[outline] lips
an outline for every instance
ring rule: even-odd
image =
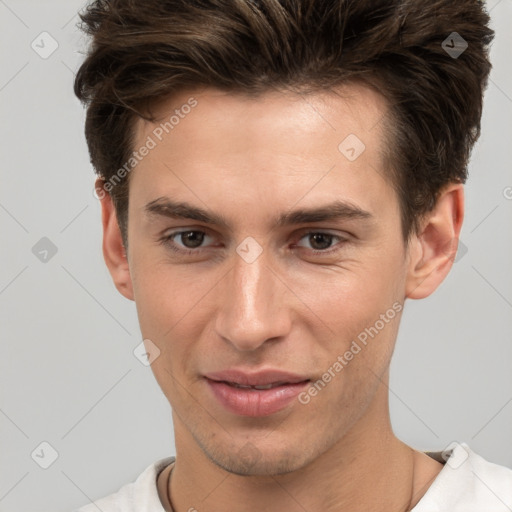
[[[233,387],[244,389],[264,390],[273,388],[288,384],[287,382],[269,383],[271,384],[261,385],[256,385],[252,386],[248,385],[248,386],[236,383],[237,382],[231,382],[221,381]]]
[[[263,370],[251,373],[233,369],[209,373],[204,376],[210,380],[221,381],[242,386],[262,386],[286,384],[293,384],[309,380],[308,376],[302,376],[288,372],[273,369]]]
[[[213,395],[220,404],[230,412],[239,415],[256,417],[269,415],[277,412],[289,405],[294,399],[307,385],[310,380],[306,377],[278,370],[267,370],[251,373],[232,369],[205,375],[205,379]]]

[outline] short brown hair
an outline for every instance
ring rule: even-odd
[[[95,0],[81,14],[81,28],[93,39],[88,53],[76,76],[74,87],[76,96],[87,105],[85,132],[92,163],[98,175],[107,181],[130,159],[133,151],[134,127],[137,116],[153,121],[153,117],[144,113],[151,103],[188,88],[210,86],[235,93],[257,95],[276,88],[296,92],[327,91],[349,81],[361,81],[378,90],[389,101],[390,109],[385,121],[389,129],[388,153],[390,176],[399,196],[404,239],[418,228],[418,220],[434,206],[440,190],[449,183],[465,182],[470,151],[479,136],[483,94],[490,69],[488,47],[494,36],[482,1],[474,0]],[[111,191],[124,243],[127,247],[128,176]],[[467,47],[460,56],[450,52],[450,48],[462,49],[466,43]]]

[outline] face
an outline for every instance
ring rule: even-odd
[[[405,295],[408,255],[402,238],[398,199],[384,168],[382,149],[386,141],[380,125],[387,106],[381,95],[361,86],[349,85],[333,93],[304,96],[273,92],[254,99],[210,89],[182,94],[158,105],[163,122],[175,117],[164,131],[159,123],[138,122],[135,147],[153,146],[130,174],[128,229],[130,278],[142,333],[150,352],[160,353],[151,366],[156,378],[173,409],[177,447],[181,439],[191,438],[211,462],[237,474],[277,474],[302,468],[343,439],[375,406],[378,386],[389,365]]]

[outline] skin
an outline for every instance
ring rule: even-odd
[[[199,104],[139,162],[130,175],[127,252],[124,248],[110,195],[102,199],[104,257],[118,291],[135,302],[143,338],[151,340],[161,352],[150,367],[173,410],[176,458],[169,490],[166,486],[170,466],[159,475],[158,491],[165,510],[170,510],[169,491],[175,512],[197,509],[202,512],[248,511],[329,511],[407,510],[419,501],[443,466],[397,439],[391,428],[388,401],[389,368],[401,314],[397,314],[307,405],[295,400],[283,410],[263,418],[242,417],[227,411],[213,398],[202,375],[236,366],[247,369],[278,368],[318,380],[350,346],[353,340],[396,303],[429,296],[444,279],[452,265],[463,216],[463,187],[458,184],[448,185],[407,245],[402,238],[398,198],[387,176],[381,150],[387,142],[380,122],[388,109],[384,97],[362,85],[350,84],[330,93],[305,95],[271,92],[254,99],[209,88],[183,92],[155,106],[163,120],[193,96]],[[315,208],[339,199],[369,213],[368,218],[345,218],[275,227],[274,217],[298,208]],[[225,217],[227,226],[147,214],[145,205],[165,196]],[[164,236],[181,229],[206,232],[199,250],[180,235],[171,239],[177,248],[201,251],[191,255],[178,254],[160,242]],[[355,161],[349,161],[337,148],[348,134],[355,134],[367,147]],[[235,250],[248,235],[256,240],[263,251],[256,260],[248,264]],[[135,147],[140,147],[158,124],[137,120]],[[315,243],[308,233],[334,234]],[[315,256],[313,249],[334,252]]]

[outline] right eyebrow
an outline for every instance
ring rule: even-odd
[[[209,224],[222,226],[227,229],[229,228],[229,224],[225,218],[219,215],[210,213],[199,207],[193,206],[185,202],[177,202],[165,197],[161,197],[149,203],[144,207],[144,211],[150,216],[160,216],[178,219],[190,219]]]

